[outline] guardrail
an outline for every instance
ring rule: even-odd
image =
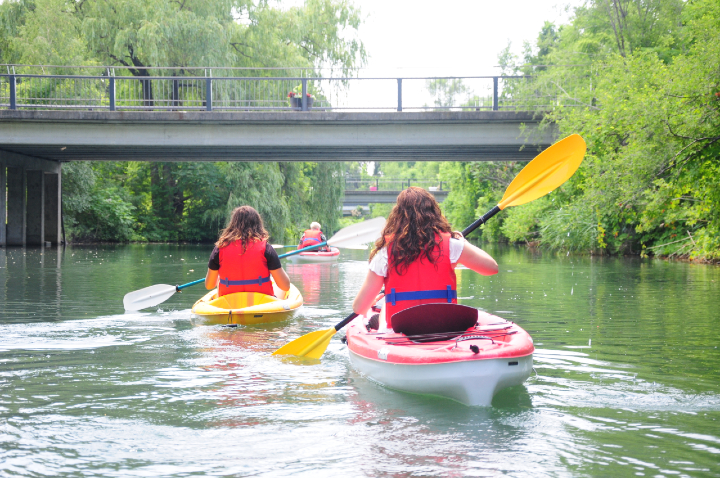
[[[345,191],[399,191],[407,188],[411,186],[417,186],[432,191],[448,191],[449,189],[447,182],[435,180],[421,179],[388,179],[384,178],[362,179],[346,178],[345,179]]]
[[[394,111],[433,110],[471,111],[492,110],[531,111],[576,105],[554,85],[535,85],[533,76],[414,77],[391,78],[315,77],[291,76],[239,76],[245,71],[236,69],[206,69],[203,76],[187,75],[187,70],[169,69],[158,70],[159,74],[151,77],[152,69],[138,70],[138,76],[116,76],[113,68],[102,69],[100,74],[88,75],[17,73],[14,67],[6,65],[7,73],[0,74],[0,108],[45,110],[58,109],[160,111],[295,111],[389,110]],[[250,70],[251,73],[277,73],[276,70]]]

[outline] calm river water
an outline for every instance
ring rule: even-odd
[[[372,383],[352,369],[338,333],[320,362],[303,364],[269,355],[278,347],[307,332],[332,326],[351,311],[351,301],[365,274],[367,251],[344,251],[338,264],[286,264],[286,269],[306,300],[295,319],[270,326],[229,329],[216,326],[193,326],[189,308],[203,292],[202,286],[190,287],[153,310],[124,314],[121,299],[127,292],[158,283],[184,283],[204,276],[211,246],[128,245],[73,247],[62,249],[0,249],[0,475],[103,477],[148,476],[466,477],[472,476],[561,477],[608,476],[720,476],[720,271],[719,267],[649,260],[577,257],[489,246],[502,272],[489,279],[465,270],[458,271],[460,303],[475,306],[521,324],[536,340],[535,373],[523,386],[502,391],[488,408],[468,408],[455,402],[392,391]]]

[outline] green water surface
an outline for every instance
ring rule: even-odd
[[[517,248],[486,247],[500,265],[500,274],[487,279],[467,270],[458,270],[459,301],[516,321],[535,338],[535,373],[523,386],[506,389],[495,397],[492,407],[470,408],[448,400],[407,394],[382,388],[354,371],[337,336],[320,362],[302,362],[270,356],[272,350],[305,333],[334,325],[351,311],[351,302],[365,274],[367,251],[343,251],[338,263],[284,264],[291,278],[304,295],[305,305],[293,320],[277,324],[233,329],[193,325],[189,308],[203,293],[202,285],[191,287],[154,309],[125,314],[121,298],[127,292],[158,283],[177,284],[204,277],[211,246],[130,245],[69,247],[62,249],[0,248],[0,475],[95,477],[154,476],[355,476],[359,477],[482,476],[550,477],[621,476],[720,476],[720,267],[654,260],[565,256]]]

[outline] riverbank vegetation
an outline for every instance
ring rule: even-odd
[[[510,210],[493,234],[502,234],[510,240],[536,241],[552,248],[598,252],[656,254],[711,260],[720,258],[720,56],[716,47],[720,44],[720,4],[715,0],[595,0],[576,10],[571,24],[559,27],[546,23],[534,46],[526,46],[525,58],[517,59],[506,53],[501,58],[507,73],[535,74],[533,90],[544,83],[563,89],[564,96],[583,106],[553,108],[544,118],[545,125],[556,124],[561,137],[574,133],[582,135],[588,144],[588,153],[580,170],[564,189],[529,206]],[[470,175],[490,167],[468,166]],[[531,96],[530,88],[512,93]]]
[[[511,83],[500,95],[539,105],[536,110],[544,115],[543,127],[556,127],[561,138],[577,132],[587,141],[588,151],[583,164],[574,177],[558,191],[522,207],[510,208],[483,227],[482,233],[485,240],[519,242],[561,250],[597,253],[678,256],[710,261],[720,259],[720,56],[716,47],[720,44],[720,3],[714,0],[593,0],[576,9],[569,25],[558,26],[546,23],[534,44],[525,44],[522,58],[513,55],[509,45],[499,56],[504,75],[531,75],[528,81]],[[437,179],[450,182],[451,192],[443,207],[451,222],[460,229],[498,202],[508,184],[521,169],[523,163],[460,162],[440,164]],[[549,90],[561,93],[550,105],[544,95]]]

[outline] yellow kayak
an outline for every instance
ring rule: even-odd
[[[298,308],[303,305],[303,297],[295,286],[291,284],[289,291],[282,291],[273,283],[275,296],[254,292],[237,292],[218,297],[216,288],[209,292],[194,304],[191,311],[194,315],[202,319],[204,324],[231,324],[252,325],[283,321],[290,318]]]

